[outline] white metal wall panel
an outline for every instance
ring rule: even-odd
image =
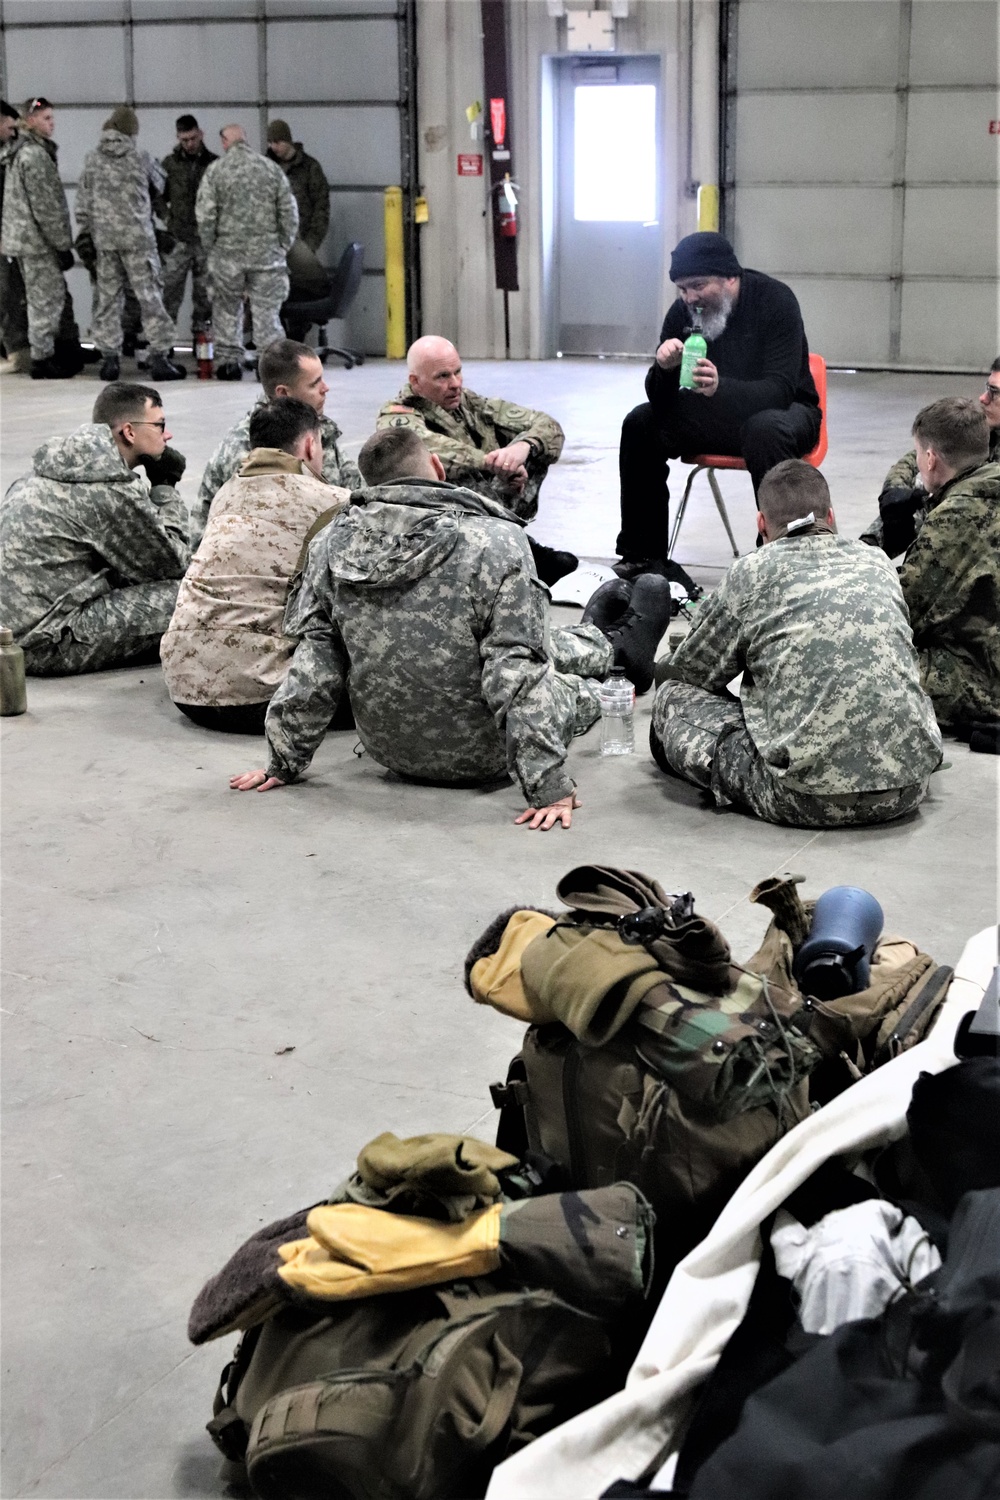
[[[997,7],[989,0],[724,0],[724,36],[728,44],[724,168],[725,223],[744,262],[788,280],[800,295],[811,345],[836,362],[986,368],[998,348],[998,139],[988,124],[1000,116],[997,87]]]
[[[268,26],[268,91],[273,99],[298,101],[342,99],[365,100],[395,99],[398,88],[398,40],[395,20],[380,21],[326,21],[291,23],[271,22]]]
[[[197,22],[193,24],[133,27],[135,98],[142,101],[179,103],[187,99],[208,100],[215,102],[256,101],[259,95],[257,27],[251,23]]]
[[[218,129],[235,120],[245,125],[251,145],[263,148],[262,132],[267,118],[286,117],[297,140],[321,162],[331,185],[331,226],[320,256],[333,266],[348,242],[359,239],[365,246],[366,274],[342,335],[343,341],[373,353],[385,351],[383,187],[404,181],[403,124],[405,90],[401,76],[401,21],[398,0],[219,0],[69,0],[0,0],[0,55],[4,61],[3,94],[19,101],[31,90],[43,92],[56,103],[60,169],[72,205],[85,154],[96,144],[102,123],[116,103],[134,102],[140,118],[140,146],[161,157],[175,145],[174,121],[181,112],[194,112],[212,149],[219,151]],[[82,326],[90,320],[90,289],[85,271],[74,267],[69,279]]]
[[[6,31],[7,84],[12,100],[22,101],[32,92],[41,93],[57,104],[61,100],[74,103],[113,100],[120,102],[126,98],[125,47],[123,27],[117,25],[44,30],[11,28]]]

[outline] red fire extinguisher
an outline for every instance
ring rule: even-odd
[[[499,230],[501,235],[506,238],[515,238],[517,233],[517,199],[515,191],[518,185],[511,181],[509,174],[505,174],[503,182],[497,185],[497,206]]]
[[[195,338],[195,354],[198,365],[198,380],[212,380],[214,371],[214,349],[211,326],[198,331]]]

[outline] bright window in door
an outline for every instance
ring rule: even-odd
[[[651,222],[656,221],[656,85],[586,85],[575,86],[574,115],[574,218],[578,221],[603,222]]]

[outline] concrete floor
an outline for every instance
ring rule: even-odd
[[[763,913],[745,900],[754,882],[775,871],[802,872],[812,894],[841,881],[869,886],[884,904],[887,923],[953,964],[968,936],[996,918],[996,761],[954,743],[921,811],[880,831],[807,834],[705,809],[697,791],[662,777],[644,751],[649,699],[640,706],[635,760],[601,762],[594,734],[574,744],[570,760],[584,803],[571,834],[537,835],[512,825],[520,800],[513,788],[467,793],[409,786],[354,752],[354,734],[329,735],[304,784],[264,796],[228,793],[227,775],[261,762],[261,742],[210,735],[175,712],[155,668],[81,678],[29,682],[29,714],[3,723],[5,924],[4,979],[3,1496],[100,1497],[217,1496],[226,1493],[204,1425],[231,1340],[193,1352],[184,1339],[188,1308],[201,1283],[260,1224],[325,1195],[378,1131],[492,1130],[488,1090],[520,1043],[518,1025],[471,1003],[460,983],[465,950],[496,911],[517,901],[552,904],[555,881],[574,864],[590,861],[640,868],[673,889],[690,889],[744,958],[764,931]],[[591,557],[610,557],[616,530],[616,444],[621,415],[643,395],[638,364],[569,362],[468,368],[469,385],[552,410],[569,432],[566,455],[547,483],[537,535]],[[977,382],[945,378],[830,375],[830,480],[842,530],[856,534],[871,513],[884,469],[905,448],[914,411],[937,394],[975,391]],[[93,377],[45,385],[2,378],[3,486],[25,469],[37,443],[86,419],[99,386]],[[188,382],[164,390],[176,445],[189,456],[188,496],[219,436],[253,399],[256,389]],[[351,372],[331,371],[328,405],[355,454],[402,371],[375,361]],[[726,563],[726,538],[705,488],[686,522],[677,556],[710,583]],[[754,518],[746,480],[724,477],[739,540],[750,546]]]

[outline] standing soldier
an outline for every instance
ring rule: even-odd
[[[305,153],[301,142],[293,142],[290,126],[283,120],[278,119],[270,122],[267,129],[268,157],[277,162],[284,172],[297,202],[299,214],[299,237],[316,255],[319,251],[327,234],[330,217],[329,185],[319,161]]]
[[[18,260],[25,288],[32,379],[58,379],[72,377],[82,368],[83,358],[72,303],[63,273],[73,265],[71,224],[65,194],[56,165],[57,148],[53,140],[55,119],[53,105],[41,95],[28,100],[24,108],[25,128],[18,131],[5,175],[1,252]]]
[[[199,232],[208,257],[213,290],[215,344],[219,361],[218,380],[241,380],[243,364],[242,301],[245,292],[249,296],[257,344],[262,349],[284,335],[278,312],[288,295],[289,285],[286,256],[297,234],[299,219],[296,201],[280,167],[249,148],[243,126],[233,124],[220,131],[224,156],[209,166],[196,195],[196,214]]]
[[[138,150],[134,141],[139,129],[137,114],[128,106],[119,106],[105,123],[97,148],[87,154],[77,191],[76,214],[79,230],[92,236],[97,252],[96,308],[91,322],[94,336],[103,357],[100,379],[118,381],[123,340],[122,307],[126,286],[130,284],[140,305],[145,333],[150,347],[149,377],[160,382],[184,378],[186,371],[169,360],[175,330],[163,304],[161,268],[152,217],[151,192],[160,192],[164,182],[162,168],[147,154]]]
[[[28,339],[27,309],[23,279],[17,259],[0,254],[0,333],[7,358],[7,370],[12,373],[28,373],[31,361]],[[5,101],[0,101],[0,224],[2,224],[2,209],[3,187],[7,166],[16,151],[18,111]]]
[[[211,306],[208,285],[207,256],[199,238],[195,209],[197,191],[208,166],[219,158],[204,145],[204,135],[194,115],[184,114],[176,119],[177,147],[161,161],[167,179],[161,198],[167,209],[167,229],[177,242],[163,262],[163,297],[168,314],[176,322],[183,299],[188,272],[191,276],[192,296],[192,333],[194,337],[208,328],[211,320]]]

